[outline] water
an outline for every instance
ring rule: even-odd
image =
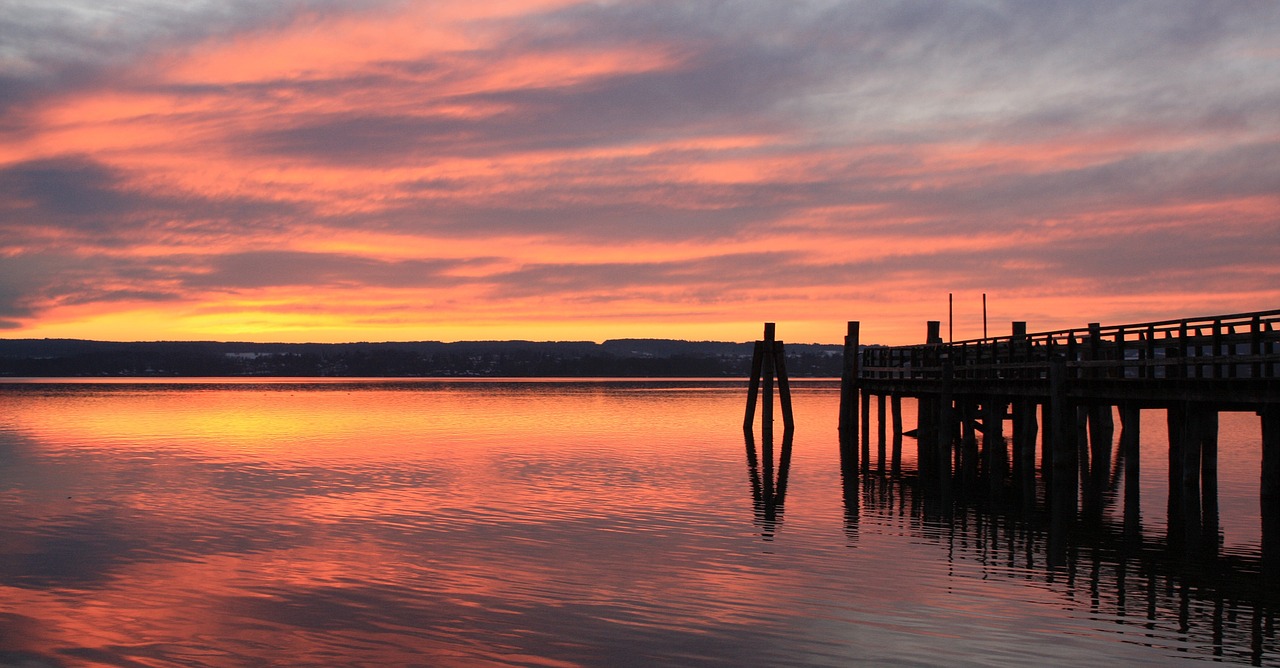
[[[1273,606],[1230,589],[1231,578],[1164,552],[1163,414],[1144,414],[1141,547],[1119,550],[1106,533],[1073,532],[1065,563],[1049,565],[1049,538],[1038,518],[959,507],[947,511],[908,484],[914,469],[914,440],[905,441],[904,478],[843,476],[836,427],[838,387],[829,381],[796,383],[796,434],[781,507],[758,497],[740,427],[746,383],[734,381],[260,381],[20,383],[0,384],[0,519],[0,665],[225,666],[290,665],[739,666],[948,665],[1163,665],[1184,659],[1280,665]],[[1249,571],[1259,545],[1257,417],[1225,413],[1222,419],[1221,560]],[[1107,525],[1121,522],[1118,509],[1106,509]]]

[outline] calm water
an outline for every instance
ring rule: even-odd
[[[0,384],[0,665],[400,665],[632,666],[1055,665],[1162,665],[1191,659],[1280,665],[1273,609],[1223,573],[1190,564],[1164,551],[1165,465],[1163,413],[1144,413],[1141,546],[1119,545],[1107,527],[1121,523],[1120,510],[1107,508],[1103,528],[1072,532],[1064,562],[1050,565],[1047,532],[1035,514],[987,512],[972,506],[945,507],[891,475],[843,476],[836,430],[838,391],[834,382],[799,382],[795,398],[797,427],[782,506],[765,503],[740,430],[745,382],[212,381],[177,383]],[[1224,414],[1221,429],[1221,561],[1248,572],[1258,548],[1259,427],[1253,415]],[[906,439],[905,481],[914,469],[914,441]]]

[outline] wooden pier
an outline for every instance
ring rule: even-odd
[[[917,437],[919,481],[947,496],[956,486],[986,485],[992,495],[1013,496],[1030,509],[1042,503],[1058,523],[1100,515],[1114,441],[1115,415],[1120,421],[1119,456],[1125,475],[1124,503],[1138,514],[1139,417],[1142,410],[1165,410],[1168,426],[1170,545],[1190,550],[1205,549],[1206,539],[1217,536],[1217,415],[1223,411],[1251,411],[1260,416],[1262,559],[1268,581],[1280,584],[1280,310],[1107,326],[1092,322],[1084,328],[1028,333],[1025,322],[1013,322],[1011,335],[943,343],[938,322],[928,322],[924,344],[894,347],[861,347],[858,322],[849,322],[839,417],[843,454],[869,472],[871,459],[870,404],[876,400],[878,471],[886,471],[886,403],[893,413],[891,471],[898,472],[903,434]],[[915,430],[903,432],[900,401],[906,396],[919,402]]]

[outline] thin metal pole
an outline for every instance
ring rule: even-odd
[[[984,292],[982,296],[983,314],[983,337],[985,340],[988,336],[987,321],[987,296]]]
[[[953,314],[954,310],[953,308],[954,302],[953,297],[953,293],[949,293],[948,297],[949,303],[949,313],[948,322],[949,330],[948,343],[952,343],[954,340],[954,319]]]

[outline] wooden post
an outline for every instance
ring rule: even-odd
[[[1140,532],[1140,409],[1132,404],[1125,404],[1120,407],[1121,428],[1120,447],[1125,464],[1124,473],[1124,523],[1126,535],[1134,536]]]
[[[1182,525],[1184,517],[1183,490],[1183,465],[1184,459],[1183,448],[1186,410],[1184,404],[1173,404],[1166,409],[1169,466],[1168,475],[1168,533],[1171,543],[1180,544],[1182,532],[1178,530]]]
[[[1097,483],[1097,479],[1091,466],[1095,463],[1090,446],[1088,419],[1091,407],[1077,404],[1075,410],[1075,439],[1078,465],[1078,479],[1083,482],[1081,491],[1082,509],[1085,515],[1091,519],[1099,519],[1101,515],[1102,490]],[[1106,464],[1104,461],[1101,465],[1105,468]]]
[[[850,320],[847,324],[847,333],[845,337],[843,355],[843,368],[840,401],[840,407],[839,428],[842,438],[852,441],[857,431],[857,420],[856,405],[857,397],[860,354],[859,346],[860,322]]]
[[[762,450],[766,455],[766,459],[771,460],[771,454],[773,430],[773,395],[774,383],[773,346],[775,339],[775,323],[764,323],[764,339],[762,343],[762,387],[761,391],[762,413]]]
[[[1002,490],[1008,462],[1006,448],[1003,435],[1003,421],[1006,410],[1006,405],[1004,401],[998,401],[992,397],[984,399],[983,408],[983,446],[990,490],[993,496]]]
[[[1013,475],[1019,491],[1024,510],[1029,511],[1033,508],[1035,499],[1036,441],[1039,430],[1036,417],[1037,405],[1033,400],[1020,398],[1014,401],[1012,408],[1014,449],[1013,454],[1014,465]]]
[[[1127,345],[1126,338],[1126,332],[1124,327],[1118,327],[1115,336],[1115,357],[1118,367],[1115,377],[1124,379],[1128,377]]]
[[[1088,354],[1088,358],[1091,362],[1101,359],[1101,335],[1100,331],[1101,325],[1097,322],[1088,324],[1089,335]],[[1098,377],[1100,369],[1095,367],[1089,369],[1084,375],[1087,377]]]
[[[945,491],[949,489],[951,480],[951,453],[955,435],[955,421],[953,409],[953,382],[954,370],[953,361],[946,355],[942,361],[941,394],[939,398],[936,453],[936,460],[938,481]]]
[[[1200,443],[1200,483],[1201,514],[1204,534],[1202,543],[1216,555],[1218,544],[1219,517],[1218,508],[1218,448],[1219,414],[1215,406],[1208,404],[1201,406],[1197,436]]]
[[[877,396],[877,436],[878,458],[878,470],[882,475],[886,470],[887,425],[886,414],[886,395],[882,393]]]
[[[1250,367],[1250,378],[1256,378],[1262,377],[1262,365],[1257,359],[1262,353],[1262,337],[1261,316],[1255,315],[1252,319],[1250,327],[1250,355],[1256,359]]]
[[[751,433],[753,429],[755,414],[760,386],[764,353],[762,342],[756,341],[754,347],[746,410],[743,424],[744,432]]]
[[[1189,332],[1188,323],[1184,320],[1180,322],[1178,340],[1178,355],[1182,364],[1179,377],[1184,379],[1192,377],[1190,372],[1189,355]],[[1200,370],[1198,365],[1195,366],[1195,377],[1199,377]]]
[[[777,377],[779,398],[784,424],[784,433],[789,435],[794,432],[795,425],[794,420],[789,379],[785,362],[784,344],[780,341],[775,341],[773,350],[774,364]]]
[[[1188,537],[1197,537],[1201,526],[1202,513],[1201,482],[1202,437],[1205,412],[1204,406],[1197,404],[1188,404],[1184,410],[1182,437],[1182,501],[1185,514],[1183,518]]]
[[[1212,366],[1212,378],[1219,379],[1223,377],[1223,370],[1222,365],[1219,359],[1223,354],[1222,332],[1221,319],[1215,319],[1211,329],[1211,353],[1214,359]]]
[[[1156,366],[1151,366],[1156,360],[1156,325],[1147,325],[1147,334],[1143,341],[1142,354],[1143,366],[1138,367],[1138,378],[1157,378]]]
[[[902,446],[903,433],[902,424],[902,412],[901,395],[894,393],[891,398],[892,431],[893,435],[891,469],[891,474],[898,475],[901,470]]]
[[[870,411],[871,395],[865,389],[860,393],[861,407],[861,467],[863,471],[869,470],[870,462]]]
[[[942,340],[940,336],[940,321],[927,321],[927,333],[926,344],[941,344]]]
[[[1066,360],[1060,356],[1056,356],[1050,361],[1049,374],[1051,422],[1053,434],[1053,450],[1052,460],[1053,468],[1052,485],[1053,513],[1055,518],[1074,518],[1077,508],[1078,485],[1075,412],[1068,399],[1066,386],[1067,372]]]
[[[937,436],[935,423],[938,415],[937,398],[929,395],[923,395],[917,398],[917,427],[916,431],[917,461],[918,472],[922,480],[929,480],[928,475],[932,473]]]
[[[1261,419],[1262,444],[1260,498],[1263,570],[1266,582],[1280,582],[1280,407],[1272,405],[1259,412]]]
[[[1089,407],[1088,414],[1088,430],[1090,473],[1093,479],[1091,484],[1096,496],[1096,510],[1102,511],[1102,496],[1110,487],[1110,463],[1112,456],[1114,436],[1114,419],[1112,406],[1105,404],[1096,404]]]

